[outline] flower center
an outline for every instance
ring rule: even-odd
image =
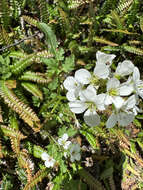
[[[94,102],[88,102],[87,100],[86,104],[89,110],[90,108],[91,111],[96,110],[96,106]]]
[[[90,80],[90,84],[92,84],[93,86],[100,85],[98,84],[99,82],[99,77],[95,75],[93,75]]]
[[[143,82],[141,82],[143,81],[139,82],[137,86],[140,91],[143,91]]]
[[[113,88],[111,88],[108,92],[109,95],[112,96],[117,96],[118,94],[118,93],[117,89]]]
[[[116,74],[115,73],[114,77],[119,80],[121,79],[120,75]]]
[[[62,144],[65,145],[66,143],[66,141],[64,140],[62,140]]]

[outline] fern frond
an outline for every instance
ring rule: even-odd
[[[109,182],[111,190],[116,190],[115,181],[114,183],[113,175],[109,177]]]
[[[44,0],[38,0],[40,12],[40,18],[41,22],[48,23],[48,15],[47,2]]]
[[[133,33],[126,30],[116,29],[103,29],[102,31],[112,32],[119,33],[123,33],[129,35],[137,35],[137,33]]]
[[[16,96],[25,104],[29,105],[29,101],[27,99],[24,95],[23,88],[20,86],[17,87],[17,88],[13,90]]]
[[[9,35],[3,27],[1,29],[0,27],[0,31],[1,37],[0,35],[1,40],[3,43],[3,44],[7,46],[13,43],[11,37],[10,39]],[[12,48],[11,47],[11,49],[12,49]]]
[[[34,84],[27,82],[22,82],[21,84],[27,91],[31,93],[35,96],[41,99],[42,101],[43,97],[43,94],[42,93],[36,84]]]
[[[46,50],[39,52],[36,53],[35,60],[37,62],[41,62],[41,58],[52,58],[54,55],[50,53]]]
[[[11,146],[13,151],[17,154],[19,154],[20,150],[20,140],[18,136],[15,138],[10,138],[11,142]]]
[[[79,169],[79,174],[86,182],[91,188],[91,189],[95,190],[99,189],[97,190],[105,190],[101,183],[96,179],[88,172],[84,169],[80,170]]]
[[[40,170],[34,175],[29,183],[27,183],[23,190],[29,190],[37,184],[42,181],[42,179],[46,177],[48,173],[46,169],[42,169],[44,170]]]
[[[35,60],[36,62],[37,58],[51,58],[54,56],[46,50],[42,50],[44,51],[34,53],[29,55],[27,55],[27,54],[20,51],[14,51],[10,52],[9,56],[11,57],[18,58],[24,58],[22,59],[26,58],[26,57],[31,55],[32,56],[33,54],[33,60]]]
[[[123,21],[120,17],[116,11],[111,11],[112,21],[113,19],[114,23],[116,23],[117,30],[118,29],[123,29],[124,27]]]
[[[125,51],[139,55],[143,55],[143,49],[138,48],[131,46],[130,46],[125,45],[121,46]]]
[[[2,148],[1,139],[0,140],[0,158],[3,158]]]
[[[134,1],[135,0],[127,0],[126,2],[119,4],[119,5],[116,10],[117,10],[118,13],[122,16],[126,13],[131,6]]]
[[[17,98],[15,94],[14,94],[12,90],[8,89],[9,88],[5,85],[5,81],[0,81],[0,96],[4,99],[5,103],[7,103],[9,107],[17,113],[18,113],[21,118],[36,132],[39,131],[40,127],[41,127],[40,125],[40,121],[36,114],[33,111],[29,106],[25,104]]]
[[[16,19],[20,16],[21,12],[21,8],[20,3],[18,0],[10,0],[10,8],[12,13],[12,17]]]
[[[3,122],[2,112],[1,105],[0,108],[0,122]]]
[[[27,152],[23,152],[25,151],[23,149],[18,156],[18,162],[20,166],[21,167],[25,169],[26,169],[27,176],[27,180],[29,184],[32,179],[32,171],[30,165],[30,160],[29,160]]]
[[[26,138],[26,136],[24,136],[21,132],[8,127],[3,125],[1,125],[0,128],[2,132],[3,132],[5,136],[7,136],[11,138],[17,138],[17,137],[21,140]]]
[[[143,31],[143,16],[141,17],[140,18],[140,26],[142,33]]]
[[[37,20],[25,15],[21,17],[27,22],[27,23],[36,27],[37,27],[38,20],[37,22]]]
[[[8,28],[9,24],[10,24],[10,15],[11,17],[10,12],[8,1],[9,0],[1,0],[0,3],[0,20],[4,27],[4,28]]]
[[[142,42],[137,40],[132,40],[128,41],[129,44],[134,45],[138,45],[142,44]]]
[[[9,53],[9,57],[19,58],[23,58],[24,59],[27,55],[27,54],[21,51],[12,51]]]
[[[18,62],[14,63],[14,65],[11,65],[10,68],[11,72],[15,74],[19,74],[20,73],[27,67],[31,65],[32,65],[33,61],[33,56],[35,55],[31,54],[33,55],[26,55],[28,56],[20,61],[16,61]]]
[[[93,40],[99,43],[111,45],[109,46],[118,46],[118,44],[110,41],[100,37],[95,36],[97,37],[93,37]]]
[[[44,84],[51,82],[51,79],[47,79],[43,77],[45,76],[41,73],[37,73],[29,71],[27,72],[26,72],[18,79],[26,81],[31,81],[39,83]]]
[[[19,130],[18,121],[16,117],[16,114],[12,112],[9,118],[10,126],[11,128],[15,130]]]
[[[73,9],[77,8],[82,5],[86,3],[89,3],[94,1],[92,0],[68,0],[68,7],[69,9]]]
[[[98,148],[97,147],[97,145],[95,137],[91,134],[86,131],[80,130],[80,133],[85,136],[87,140],[94,149]]]
[[[20,74],[27,67],[31,65],[35,62],[41,62],[41,58],[49,58],[53,57],[53,55],[46,51],[41,51],[43,52],[37,52],[29,55],[25,54],[23,59],[22,59],[19,61],[18,61],[12,65],[10,67],[12,73],[16,74]],[[12,57],[17,57],[21,56],[19,57],[24,56],[20,54],[22,53],[17,52],[19,53],[14,52],[9,55]]]

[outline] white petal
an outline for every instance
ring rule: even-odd
[[[75,74],[75,79],[82,84],[89,84],[91,77],[91,75],[89,71],[85,69],[80,69],[76,71]]]
[[[91,91],[92,91],[95,96],[97,94],[97,92],[93,85],[90,85],[86,88]]]
[[[139,80],[136,85],[137,89],[137,92],[140,97],[143,98],[143,81],[141,80]]]
[[[63,84],[66,89],[68,90],[72,90],[76,89],[79,84],[78,83],[74,77],[70,76],[66,78]]]
[[[80,152],[80,145],[79,144],[75,144],[74,147],[76,151],[76,152]]]
[[[88,88],[80,92],[79,97],[80,95],[80,100],[85,101],[89,101],[94,102],[94,101],[96,97],[96,90],[94,89],[95,90]]]
[[[113,59],[117,56],[113,54],[108,54],[98,51],[97,51],[96,55],[97,63],[95,64],[104,64],[108,63],[111,64]]]
[[[133,95],[129,97],[124,104],[125,104],[125,109],[128,110],[134,108],[136,104],[136,97],[137,96]]]
[[[67,150],[69,147],[71,143],[70,141],[67,141],[64,146],[65,147],[63,148]]]
[[[75,157],[71,155],[70,159],[72,163],[73,162],[75,161]]]
[[[140,80],[140,73],[138,68],[136,66],[133,71],[133,80],[136,81]]]
[[[114,127],[117,121],[117,117],[116,114],[112,113],[110,117],[108,119],[106,123],[106,127],[109,128],[110,128]]]
[[[77,95],[75,90],[71,91],[68,91],[66,95],[67,99],[70,101],[76,101],[78,97],[78,95]]]
[[[113,104],[115,105],[116,109],[119,109],[123,106],[124,100],[123,98],[117,96],[117,98],[116,96],[113,100]]]
[[[100,124],[100,118],[98,114],[97,115],[96,111],[91,111],[88,109],[84,114],[84,120],[87,125],[91,127],[96,126]]]
[[[105,106],[104,102],[105,100],[106,94],[102,93],[102,94],[97,95],[96,101],[96,105],[97,107],[100,111],[105,110]]]
[[[66,141],[67,141],[68,137],[68,134],[66,133],[64,133],[62,137],[63,140]]]
[[[44,151],[41,155],[42,160],[46,160],[49,159],[49,155],[45,152]]]
[[[100,78],[105,79],[107,78],[109,74],[109,70],[108,66],[107,66],[104,64],[97,64],[95,68],[94,69],[94,74]]]
[[[53,167],[55,162],[55,160],[51,158],[50,159],[45,161],[45,166],[49,168],[49,167]]]
[[[135,115],[134,117],[134,114],[129,114],[121,112],[118,114],[118,122],[120,126],[126,126],[130,124],[134,119]]]
[[[81,157],[80,153],[79,153],[75,155],[75,158],[78,162],[81,158]]]
[[[63,140],[64,139],[60,138],[58,140],[58,144],[61,145],[63,145],[63,142],[62,144]]]
[[[112,79],[108,80],[107,85],[107,91],[108,91],[113,88],[114,89],[116,89],[118,86],[119,88],[120,82],[119,80],[115,78],[110,78]]]
[[[106,94],[105,98],[104,103],[106,106],[112,104],[112,101],[113,99],[110,95]]]
[[[126,85],[121,85],[119,89],[119,92],[120,96],[126,96],[130,95],[133,91],[134,90],[133,85],[128,85],[124,84]]]
[[[52,167],[51,166],[51,163],[48,161],[50,160],[46,160],[45,162],[45,166],[48,168]]]
[[[69,102],[69,106],[71,111],[77,114],[83,113],[87,108],[86,104],[83,102],[79,100],[73,102]]]
[[[116,67],[116,72],[114,72],[118,75],[123,76],[129,75],[133,72],[134,68],[134,64],[129,60],[126,60],[118,64],[117,69]]]

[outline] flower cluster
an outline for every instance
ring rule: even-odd
[[[68,134],[64,133],[62,137],[58,139],[58,144],[62,146],[64,149],[65,150],[66,150],[64,153],[64,155],[67,159],[68,153],[69,153],[71,162],[74,162],[75,160],[79,161],[81,157],[80,152],[80,148],[79,144],[72,144],[71,141],[68,141]],[[69,149],[69,152],[68,151]]]
[[[134,119],[137,113],[141,111],[138,107],[140,98],[143,98],[143,82],[140,78],[140,74],[138,68],[134,66],[134,64],[129,60],[125,60],[119,63],[115,71],[112,71],[111,66],[112,62],[116,55],[112,54],[108,54],[98,51],[97,50],[96,57],[96,65],[92,74],[88,70],[84,69],[80,69],[76,71],[74,77],[70,76],[66,78],[63,85],[68,91],[66,96],[69,101],[69,106],[71,111],[77,114],[84,113],[84,120],[87,125],[92,126],[96,126],[100,124],[100,118],[99,113],[103,112],[106,110],[111,110],[112,112],[106,123],[106,127],[109,128],[115,126],[117,122],[120,126],[125,126],[131,123]]]
[[[53,167],[56,161],[45,152],[44,151],[41,155],[42,160],[46,161],[45,162],[45,166],[48,168]]]

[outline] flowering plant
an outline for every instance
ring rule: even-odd
[[[96,126],[100,124],[100,117],[99,113],[105,113],[106,110],[111,110],[112,107],[112,112],[109,117],[106,123],[106,127],[109,128],[113,127],[117,123],[121,126],[125,126],[131,123],[134,119],[138,112],[141,111],[138,107],[140,98],[143,98],[143,82],[140,78],[140,74],[138,68],[134,66],[134,64],[129,60],[125,60],[119,63],[115,71],[112,71],[111,65],[113,60],[117,55],[112,54],[108,54],[98,51],[97,51],[96,55],[97,61],[92,75],[87,69],[80,69],[76,71],[74,77],[70,76],[66,78],[63,85],[68,91],[66,96],[69,101],[69,107],[72,112],[78,114],[84,113],[84,120],[87,125],[91,126]],[[106,84],[106,90],[104,89]]]

